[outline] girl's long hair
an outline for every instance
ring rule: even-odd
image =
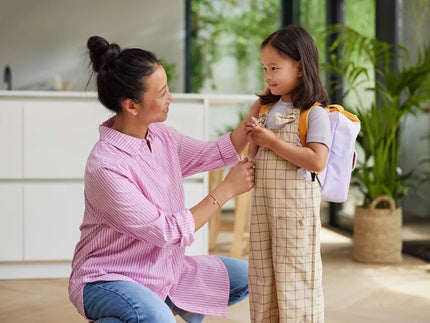
[[[303,110],[310,108],[315,102],[319,102],[325,107],[328,103],[328,97],[321,80],[319,69],[319,57],[318,50],[314,41],[310,34],[303,28],[299,26],[291,25],[278,30],[267,37],[261,44],[261,50],[267,46],[271,46],[282,55],[300,62],[302,74],[301,82],[292,94],[292,98],[294,106]],[[270,94],[266,95],[259,95],[262,104],[275,104],[282,96]]]

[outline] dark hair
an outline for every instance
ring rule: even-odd
[[[267,37],[261,44],[261,49],[267,46],[270,46],[277,50],[280,54],[301,62],[300,63],[302,74],[302,80],[299,85],[292,93],[292,98],[294,106],[303,110],[310,108],[315,102],[319,102],[324,106],[328,104],[328,98],[319,74],[319,57],[316,45],[310,34],[303,28],[299,26],[291,25],[278,30]],[[265,95],[259,95],[262,104],[271,104],[277,102],[281,96],[271,94]]]
[[[87,44],[89,51],[89,55],[94,72],[97,73],[97,85],[98,97],[101,103],[107,108],[117,113],[122,113],[121,103],[124,99],[128,98],[136,102],[141,102],[141,95],[146,89],[144,77],[152,74],[156,66],[160,64],[155,55],[151,52],[136,48],[124,49],[123,51],[117,44],[113,43],[109,44],[105,39],[99,36],[93,36],[88,39]]]

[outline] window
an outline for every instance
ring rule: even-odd
[[[190,0],[190,30],[191,36],[190,43],[191,60],[188,73],[190,73],[190,92],[199,93],[233,93],[237,94],[244,93],[249,94],[261,91],[264,87],[264,80],[259,55],[261,42],[272,32],[279,28],[281,20],[281,0],[253,0],[245,1],[223,0],[214,1],[208,0]]]

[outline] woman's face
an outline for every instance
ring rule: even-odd
[[[280,54],[276,49],[269,45],[261,50],[260,56],[265,75],[265,80],[272,94],[282,96],[282,100],[286,102],[291,102],[291,93],[300,83],[302,74],[300,68],[300,62],[294,60],[286,56]]]
[[[172,100],[172,97],[169,91],[166,74],[164,69],[161,65],[157,65],[153,73],[145,77],[145,81],[147,89],[143,94],[142,102],[137,105],[140,105],[139,118],[145,121],[146,124],[150,124],[154,122],[161,122],[166,121],[169,110],[169,105]]]

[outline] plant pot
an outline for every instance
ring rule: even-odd
[[[401,234],[402,224],[402,212],[401,208],[396,208],[394,201],[387,196],[379,196],[373,201],[368,208],[356,207],[355,211],[354,222],[353,247],[353,259],[357,261],[368,263],[399,263],[402,259],[402,238]],[[385,200],[389,202],[391,208],[387,209],[376,209],[378,203]]]

